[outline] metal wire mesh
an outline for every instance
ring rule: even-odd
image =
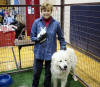
[[[24,34],[22,33],[23,29],[17,32],[19,33],[16,33],[15,29],[14,31],[10,30],[8,32],[8,27],[10,26],[5,25],[2,23],[1,22],[1,26],[4,26],[2,27],[0,29],[1,29],[0,34],[0,66],[3,66],[1,67],[0,68],[0,72],[5,71],[7,71],[21,68],[25,68],[32,67],[33,65],[34,58],[33,54],[33,50],[34,46],[33,45],[31,41],[30,43],[30,32],[32,25],[33,21],[38,17],[42,15],[41,14],[39,15],[40,14],[35,14],[35,9],[39,8],[38,9],[40,12],[40,8],[38,5],[37,7],[33,6],[27,6],[23,5],[19,6],[13,6],[9,5],[6,9],[7,9],[8,12],[9,10],[11,17],[12,15],[11,13],[13,8],[14,8],[17,14],[16,19],[22,23],[26,25],[25,26],[24,30],[25,30]],[[58,6],[57,8],[57,6],[53,8],[53,11],[52,16],[54,16],[54,18],[60,22],[60,7]],[[28,11],[27,9],[30,9],[30,7],[31,7],[31,9],[31,11],[33,7],[34,8],[32,13],[31,15],[30,10]],[[3,27],[6,27],[7,28],[4,33],[4,29]],[[24,35],[22,36],[21,36],[19,35]],[[19,36],[20,36],[20,38],[18,38]],[[5,7],[7,6],[2,6]],[[18,36],[17,38],[16,35]],[[0,7],[2,7],[1,5]]]
[[[78,60],[76,68],[76,72],[79,77],[83,80],[91,87],[99,87],[100,83],[100,65],[99,60],[100,62],[100,55],[99,57],[100,51],[100,42],[99,44],[100,40],[99,22],[100,16],[99,17],[100,12],[99,11],[100,5],[75,5],[70,6],[66,5],[65,7],[64,24],[64,32],[66,40],[74,49],[75,47],[75,51],[78,58]]]
[[[65,5],[64,8],[64,35],[67,42],[67,43],[71,45],[72,49],[73,47],[78,58],[78,61],[76,67],[76,74],[91,87],[99,87],[100,85],[100,64],[99,62],[100,58],[100,52],[99,48],[100,42],[100,32],[99,27],[100,29],[99,20],[99,16],[100,14],[99,9],[100,9],[99,5],[92,6],[88,5],[84,5],[85,10],[80,9],[80,10],[73,10],[72,7],[67,5]],[[0,72],[12,70],[17,69],[28,68],[33,66],[33,50],[34,48],[32,43],[30,46],[30,38],[27,34],[28,30],[26,29],[32,26],[29,25],[25,26],[25,38],[23,38],[20,40],[19,41],[17,37],[15,43],[13,44],[2,46],[1,44],[0,48]],[[15,9],[20,16],[19,19],[20,20],[24,21],[25,25],[27,24],[26,13],[26,7],[29,7],[27,6],[16,6]],[[61,10],[60,6],[55,6],[52,14],[54,17],[54,18],[60,22],[61,18]],[[11,9],[12,7],[13,6],[8,6],[7,9]],[[39,16],[36,13],[34,17],[32,16],[33,19],[35,19],[35,16]],[[18,45],[20,44],[25,46],[26,47],[22,47]],[[78,5],[78,9],[82,6],[82,5]],[[29,24],[31,20],[28,20],[28,22]],[[4,37],[1,38],[1,35],[0,38],[0,39],[4,39]],[[89,9],[85,9],[87,6]],[[58,45],[58,50],[59,48],[59,43]],[[76,8],[77,6],[76,7],[74,6],[73,8]],[[90,23],[91,23],[91,25],[87,24]],[[91,8],[93,9],[95,10],[91,10]],[[11,37],[10,40],[8,41],[11,41]],[[33,6],[32,6],[33,8],[35,7]],[[70,45],[66,46],[68,47]],[[41,12],[40,15],[41,17]],[[2,43],[2,41],[0,42],[1,43]],[[13,46],[16,45],[18,46]],[[5,47],[6,46],[8,47]]]

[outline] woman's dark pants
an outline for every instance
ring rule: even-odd
[[[42,72],[43,64],[43,60],[35,59],[34,62],[34,69],[33,80],[32,87],[38,87],[39,82],[41,73]],[[51,87],[51,73],[50,69],[51,65],[51,60],[47,60],[49,61],[45,61],[45,76],[44,83],[44,87]]]

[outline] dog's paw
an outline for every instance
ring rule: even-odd
[[[74,81],[78,81],[78,79],[74,74],[73,77]]]

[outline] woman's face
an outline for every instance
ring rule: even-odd
[[[46,19],[47,19],[51,16],[52,12],[51,9],[43,9],[41,13],[42,13],[42,16]]]

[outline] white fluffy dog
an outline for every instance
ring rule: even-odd
[[[73,78],[76,82],[77,80],[77,78],[74,71],[77,59],[73,49],[69,48],[66,49],[68,50],[60,50],[54,53],[52,57],[51,66],[51,71],[53,79],[53,87],[57,87],[57,79],[61,79],[61,87],[65,87],[67,82],[67,78],[71,70],[72,70],[73,74]]]

